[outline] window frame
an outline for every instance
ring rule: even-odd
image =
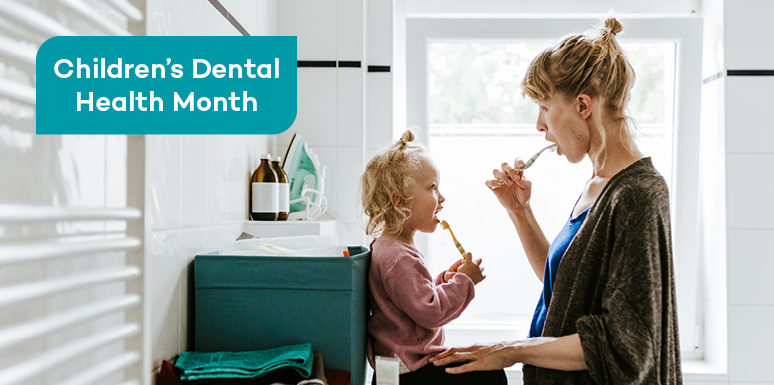
[[[676,43],[673,139],[673,157],[671,205],[677,209],[672,211],[672,235],[681,347],[683,359],[700,359],[703,355],[703,315],[700,304],[702,295],[698,284],[700,267],[699,216],[699,142],[703,20],[690,17],[620,17],[625,24],[625,33],[620,36],[621,42],[636,41],[662,41]],[[428,44],[436,42],[535,40],[556,40],[564,35],[593,28],[603,17],[554,18],[539,15],[534,17],[496,18],[487,17],[473,18],[409,17],[406,22],[406,126],[419,126],[418,142],[429,143],[428,98]],[[471,330],[466,333],[480,340],[503,340],[496,337],[500,330],[492,328],[490,333],[480,330]],[[428,248],[427,237],[420,234],[416,239],[417,245],[425,253]],[[395,138],[406,127],[395,127]]]

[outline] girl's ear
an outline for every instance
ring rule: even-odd
[[[582,94],[578,96],[576,101],[577,108],[581,118],[584,120],[588,119],[591,114],[593,110],[593,105],[594,101],[588,94]]]
[[[405,201],[400,193],[396,192],[392,192],[389,196],[390,197],[390,201],[394,207],[402,207],[405,203]]]

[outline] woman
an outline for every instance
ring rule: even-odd
[[[498,369],[522,362],[525,384],[582,384],[681,383],[681,376],[671,244],[668,191],[664,179],[654,168],[649,158],[643,158],[634,142],[625,109],[635,75],[615,38],[623,26],[614,18],[608,18],[599,33],[568,36],[556,46],[546,50],[533,60],[522,82],[523,93],[535,101],[540,109],[536,127],[571,163],[578,163],[588,155],[594,168],[565,226],[552,244],[547,241],[530,208],[531,183],[523,175],[524,162],[518,159],[512,167],[504,162],[501,170],[494,170],[494,179],[486,182],[510,216],[532,267],[544,286],[527,340],[450,349],[430,361],[436,365],[463,364],[446,370],[451,373]]]

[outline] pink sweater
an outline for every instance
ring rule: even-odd
[[[375,368],[375,355],[392,357],[396,354],[410,371],[414,371],[426,365],[430,357],[444,351],[444,334],[442,326],[457,318],[474,297],[474,285],[471,279],[463,274],[457,274],[447,283],[443,283],[444,271],[434,279],[430,274],[420,251],[414,247],[389,237],[383,236],[373,241],[371,245],[372,254],[369,275],[370,301],[372,313],[368,321],[367,328],[369,335],[367,346],[368,361]]]

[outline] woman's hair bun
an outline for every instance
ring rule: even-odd
[[[409,129],[407,129],[402,135],[400,139],[400,141],[404,144],[411,142],[415,139],[415,136],[413,132]]]
[[[605,20],[604,25],[604,31],[609,32],[611,32],[616,35],[623,31],[623,27],[621,23],[615,18],[614,17],[610,17]]]

